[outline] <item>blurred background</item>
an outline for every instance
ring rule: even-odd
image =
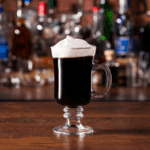
[[[149,0],[130,0],[130,8],[132,12],[131,16],[134,21],[136,25],[136,26],[140,26],[144,24],[148,21],[148,18],[146,17],[145,8],[145,3],[146,1],[146,6],[148,10],[150,4]],[[70,0],[72,1],[66,0],[57,0],[57,14],[55,15],[58,15],[58,13],[68,12],[72,11],[72,5],[78,3],[78,0]],[[5,11],[11,13],[15,13],[17,9],[17,5],[16,0],[2,0]],[[91,10],[92,12],[92,8],[94,5],[94,3],[100,3],[100,0],[96,2],[93,0],[84,0],[83,3],[83,10],[87,12],[85,13],[90,13]],[[112,8],[114,15],[118,13],[119,9],[119,0],[108,0],[109,3]],[[38,9],[38,4],[40,0],[32,0],[32,3],[30,5],[36,9]],[[92,23],[92,14],[88,14],[89,22],[90,23]],[[46,4],[48,1],[49,0],[45,0]],[[141,20],[142,18],[142,22]]]
[[[97,50],[95,58],[95,63],[104,63],[110,68],[113,79],[112,87],[124,86],[137,87],[146,87],[150,85],[150,44],[149,40],[150,36],[150,0],[70,0],[42,0],[44,1],[36,0],[0,0],[0,86],[11,86],[19,88],[21,86],[42,86],[50,84],[54,82],[53,64],[50,47],[66,37],[67,35],[85,40],[89,43],[96,46]],[[100,71],[93,74],[93,84],[105,86],[106,82],[106,76],[104,72]]]

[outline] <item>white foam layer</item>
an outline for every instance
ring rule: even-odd
[[[85,41],[81,39],[76,39],[69,36],[67,36],[67,37],[59,42],[55,45],[51,47],[52,54],[53,58],[69,58],[78,57],[91,56],[95,56],[96,51],[96,47],[89,44]]]

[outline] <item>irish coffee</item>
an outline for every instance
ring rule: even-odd
[[[95,55],[96,49],[96,47],[89,44],[85,41],[81,39],[76,39],[69,36],[66,37],[66,38],[56,44],[55,46],[51,47],[54,65],[54,75],[55,79],[54,86],[54,94],[55,98],[59,104],[63,105],[67,105],[64,109],[65,114],[63,115],[67,120],[67,122],[62,126],[57,127],[53,129],[54,132],[69,135],[78,135],[89,134],[93,132],[92,128],[87,126],[83,126],[80,122],[80,118],[84,117],[83,116],[82,112],[83,110],[82,106],[87,104],[90,102],[91,96],[91,84],[92,72],[97,70],[99,69],[103,69],[106,73],[107,77],[107,81],[108,83],[105,91],[101,94],[95,94],[94,92],[93,96],[97,98],[101,98],[106,95],[111,85],[111,74],[109,68],[105,65],[96,65],[98,66],[93,65],[93,59]]]
[[[54,58],[54,64],[55,82],[54,95],[58,103],[62,105],[68,105],[69,107],[73,107],[85,105],[89,103],[90,102],[91,94],[91,80],[92,60],[93,56],[85,56],[87,57],[68,58]]]

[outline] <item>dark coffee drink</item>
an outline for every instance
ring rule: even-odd
[[[64,105],[66,105],[70,107],[75,107],[85,105],[89,103],[91,98],[91,74],[93,57],[94,57],[96,51],[96,47],[88,44],[87,42],[81,39],[76,39],[69,36],[68,35],[65,39],[57,43],[55,46],[51,47],[54,64],[54,71],[55,81],[54,94],[55,98],[59,104]]]
[[[88,104],[90,101],[91,97],[91,93],[92,91],[92,96],[96,98],[101,98],[105,96],[110,88],[111,84],[111,74],[109,68],[105,65],[93,65],[93,59],[95,55],[96,49],[96,47],[88,44],[87,42],[81,39],[76,39],[69,36],[68,35],[65,39],[57,43],[55,46],[51,47],[54,65],[54,75],[55,79],[54,86],[55,84],[54,90],[54,94],[55,98],[59,104],[63,105],[67,105],[64,109],[65,115],[64,113],[64,117],[68,120],[65,124],[65,125],[54,128],[53,131],[60,134],[71,135],[81,135],[88,134],[93,132],[93,128],[86,126],[84,127],[80,122],[80,118],[84,117],[83,116],[82,112],[83,110],[82,106]],[[101,94],[95,94],[92,89],[91,83],[92,73],[99,69],[103,69],[106,73],[108,79],[107,84],[106,90]]]
[[[86,57],[68,58],[54,58],[54,64],[55,82],[54,95],[58,103],[62,105],[68,105],[69,107],[73,107],[85,105],[89,103],[91,98],[91,79],[92,61],[93,57],[91,56],[84,56]]]

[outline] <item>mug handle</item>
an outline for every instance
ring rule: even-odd
[[[107,81],[106,86],[107,84],[105,91],[104,92],[100,94],[96,94],[94,90],[92,89],[91,89],[92,97],[97,98],[101,98],[105,96],[107,94],[111,87],[112,83],[112,77],[110,69],[104,64],[94,64],[93,62],[92,74],[96,71],[100,69],[103,69],[106,73]],[[92,88],[92,86],[90,87]]]

